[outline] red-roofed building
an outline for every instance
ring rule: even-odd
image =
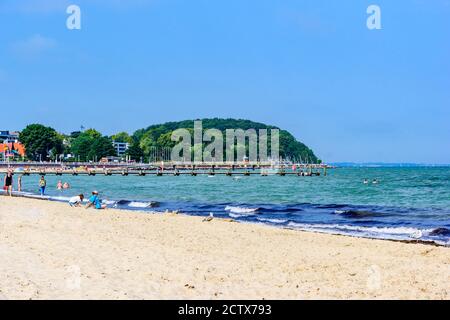
[[[3,159],[18,157],[24,157],[25,155],[25,149],[24,145],[19,142],[11,142],[9,143],[0,143],[0,155],[1,153]]]

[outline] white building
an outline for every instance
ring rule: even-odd
[[[19,133],[17,132],[12,132],[4,130],[5,131],[0,131],[0,142],[9,143],[17,143],[19,140]]]
[[[124,156],[129,147],[129,143],[123,142],[119,142],[113,141],[113,145],[115,149],[118,156],[120,157]]]

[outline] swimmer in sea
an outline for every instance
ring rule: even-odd
[[[21,192],[22,190],[22,175],[19,175],[18,179],[17,183],[18,181],[18,192]]]
[[[63,189],[70,189],[70,184],[67,182],[66,181],[63,185]]]
[[[369,182],[368,179],[364,179],[363,183],[366,184],[370,183]]]

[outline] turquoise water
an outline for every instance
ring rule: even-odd
[[[327,176],[309,177],[287,176],[268,176],[230,177],[219,175],[213,177],[203,176],[144,176],[102,176],[88,177],[82,176],[46,177],[48,184],[47,193],[54,197],[67,197],[80,193],[88,194],[96,188],[108,204],[119,208],[157,210],[176,209],[189,214],[207,215],[211,212],[218,216],[232,217],[246,222],[264,223],[294,228],[371,237],[399,239],[415,239],[430,240],[446,244],[450,236],[450,167],[421,168],[341,168],[329,170]],[[23,177],[24,190],[37,193],[37,176]],[[71,183],[72,189],[62,192],[55,189],[58,180]],[[146,208],[150,201],[157,201],[160,205],[155,208]],[[363,179],[369,179],[368,185],[363,183]],[[379,183],[373,184],[372,179],[377,179]]]

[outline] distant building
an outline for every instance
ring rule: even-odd
[[[6,142],[4,143],[0,143],[0,159],[5,160],[8,158],[11,159],[18,157],[24,157],[25,155],[25,147],[19,142]]]
[[[0,130],[0,160],[12,159],[26,156],[25,155],[25,149],[24,145],[19,142],[19,132],[15,132],[4,130]]]
[[[19,132],[1,131],[0,132],[0,142],[7,143],[15,143],[19,142]]]
[[[119,142],[113,141],[113,145],[115,149],[118,156],[120,157],[124,156],[129,147],[129,143],[123,142]]]
[[[121,159],[120,157],[108,156],[110,157],[105,157],[101,158],[99,162],[102,163],[112,163],[110,162],[118,163],[122,160]]]

